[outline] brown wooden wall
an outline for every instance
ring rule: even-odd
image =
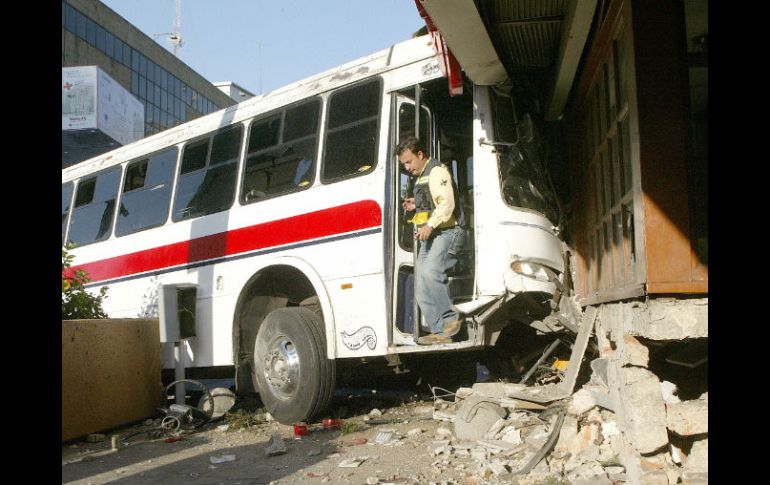
[[[575,221],[575,243],[578,253],[578,274],[577,289],[588,304],[639,296],[648,293],[707,293],[707,266],[700,263],[692,248],[688,196],[688,94],[686,41],[684,35],[684,12],[681,3],[664,0],[638,2],[612,0],[600,3],[588,53],[568,110],[569,140]]]

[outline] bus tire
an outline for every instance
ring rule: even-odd
[[[277,308],[266,316],[257,334],[254,351],[253,382],[267,411],[280,423],[287,424],[314,420],[328,405],[332,396],[336,377],[334,361],[326,358],[326,342],[321,319],[313,311],[300,307]]]

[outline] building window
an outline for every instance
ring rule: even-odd
[[[94,46],[96,45],[96,24],[91,19],[86,17],[86,38],[87,42]]]
[[[96,46],[101,52],[106,52],[106,32],[102,26],[98,25],[96,27]]]
[[[83,14],[78,11],[75,11],[76,25],[76,34],[81,38],[85,40],[86,38],[86,32],[87,28],[86,26],[87,22],[87,18]]]
[[[77,35],[77,20],[78,12],[72,7],[68,4],[64,3],[65,28],[72,33]]]

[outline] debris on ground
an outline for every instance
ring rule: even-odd
[[[210,456],[210,462],[213,464],[217,464],[229,462],[236,460],[236,456],[232,454],[223,454],[225,455],[217,456]]]
[[[287,448],[284,442],[280,432],[273,432],[269,440],[267,445],[264,450],[266,456],[275,456],[283,454],[287,452]]]
[[[338,464],[338,467],[343,468],[354,468],[358,467],[365,461],[370,458],[367,456],[362,456],[343,460]]]

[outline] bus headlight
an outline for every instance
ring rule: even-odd
[[[545,267],[539,264],[535,263],[517,260],[517,261],[512,262],[510,266],[513,271],[524,276],[535,279],[539,281],[546,282],[550,281],[549,275]]]

